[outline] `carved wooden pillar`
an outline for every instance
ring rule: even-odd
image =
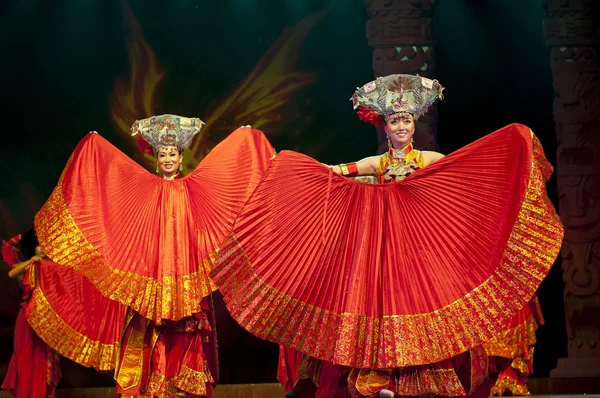
[[[373,68],[376,76],[382,76],[401,73],[406,74],[418,74],[432,79],[435,66],[433,16],[437,0],[364,0],[369,18],[366,24],[366,29],[369,46],[373,48]],[[421,149],[435,149],[437,145],[437,107],[435,103],[426,114],[416,123],[415,146]],[[379,153],[386,151],[388,145],[382,127],[378,130],[379,138]]]
[[[600,377],[600,50],[598,6],[595,0],[541,0],[547,16],[544,26],[545,39],[551,48],[551,64],[555,94],[554,111],[558,143],[557,152],[557,178],[559,194],[559,211],[565,226],[565,239],[562,251],[565,313],[568,337],[568,357],[560,359],[557,368],[551,372],[551,377]]]

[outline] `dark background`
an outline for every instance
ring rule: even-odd
[[[356,118],[349,99],[355,88],[372,79],[371,51],[365,38],[366,12],[362,1],[241,0],[201,1],[95,0],[61,1],[3,0],[0,4],[0,86],[3,99],[0,210],[0,237],[6,239],[31,227],[33,217],[49,195],[76,143],[90,130],[96,130],[130,156],[152,168],[152,163],[140,156],[127,128],[137,119],[168,112],[203,119],[207,124],[185,168],[193,167],[211,147],[237,127],[247,123],[263,130],[277,149],[295,149],[326,163],[347,162],[375,154],[377,144],[376,130]],[[449,153],[486,134],[512,122],[527,124],[538,135],[552,164],[555,160],[556,140],[552,109],[553,94],[549,51],[544,42],[542,27],[544,15],[540,0],[442,0],[434,13],[437,36],[435,77],[446,87],[445,100],[439,103],[438,144],[442,153]],[[221,383],[275,381],[277,347],[245,333],[229,318],[223,306],[217,303],[221,373]],[[547,323],[538,331],[534,376],[547,377],[559,357],[567,356],[560,264],[556,264],[538,292]],[[21,296],[18,284],[1,273],[0,330],[0,378],[4,373],[12,351],[12,330]],[[64,385],[111,385],[111,379],[64,362]],[[557,199],[555,179],[549,180],[548,191],[555,204]]]

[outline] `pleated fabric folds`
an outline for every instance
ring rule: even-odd
[[[211,276],[222,292],[232,316],[251,333],[332,363],[359,368],[392,368],[438,362],[477,347],[500,332],[531,299],[559,253],[564,229],[546,193],[545,184],[552,171],[538,140],[527,126],[513,124],[486,136],[397,183],[376,185],[366,184],[336,175],[317,161],[299,153],[284,151],[277,156],[237,219],[234,227],[218,254]]]
[[[201,299],[217,289],[208,276],[215,252],[231,228],[235,218],[261,178],[273,155],[273,148],[260,131],[241,127],[215,147],[190,175],[173,181],[167,181],[148,172],[96,133],[91,133],[81,140],[67,164],[53,193],[34,219],[39,242],[53,262],[75,269],[88,278],[92,285],[105,296],[133,309],[145,317],[158,323],[162,320],[178,320],[201,311]]]

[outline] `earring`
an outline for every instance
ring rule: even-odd
[[[156,169],[156,174],[159,174],[160,173],[160,169],[158,164],[157,162]]]
[[[393,148],[392,143],[390,139],[389,135],[386,134],[386,137],[388,142],[388,146],[390,149]]]
[[[183,171],[183,166],[180,162],[179,169],[178,168],[179,172]]]

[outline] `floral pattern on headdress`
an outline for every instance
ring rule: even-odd
[[[175,146],[182,150],[187,149],[190,145],[195,135],[200,132],[201,128],[205,123],[201,120],[197,118],[190,118],[167,114],[165,115],[155,116],[137,121],[131,126],[132,136],[138,136],[138,145],[143,152],[150,153],[148,146],[141,143],[140,138],[144,141],[147,142],[154,152],[158,151],[159,147],[164,146]]]
[[[404,112],[411,113],[416,120],[424,114],[437,98],[443,99],[443,88],[437,81],[415,75],[396,74],[377,78],[377,79],[368,83],[357,89],[351,99],[352,100],[354,109],[359,108],[359,119],[370,122],[363,117],[366,113],[361,109],[367,109],[385,118],[395,113]]]

